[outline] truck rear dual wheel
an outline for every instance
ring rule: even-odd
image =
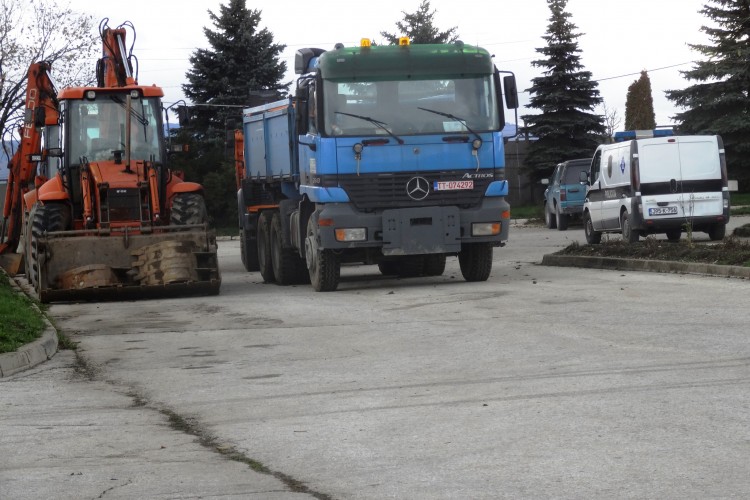
[[[271,221],[270,234],[271,258],[273,273],[276,283],[283,286],[300,283],[308,282],[309,279],[305,262],[293,248],[283,248],[283,237],[280,214],[278,212],[273,214]]]
[[[266,211],[260,213],[258,218],[257,233],[257,254],[259,270],[264,282],[269,283],[274,282],[275,279],[273,270],[273,266],[271,256],[270,232],[272,216],[270,212]]]
[[[338,285],[340,277],[340,262],[337,256],[330,250],[320,248],[317,235],[318,231],[317,221],[310,217],[307,227],[305,243],[305,250],[306,262],[309,274],[310,282],[316,291],[335,291]]]
[[[458,256],[461,272],[465,280],[471,282],[486,281],[489,277],[492,269],[493,247],[488,243],[473,243],[471,244],[464,244]]]
[[[251,238],[249,233],[250,232],[244,229],[240,229],[240,235],[239,233],[240,242],[241,260],[246,271],[250,272],[257,271],[260,269],[258,257],[258,250],[256,238]]]

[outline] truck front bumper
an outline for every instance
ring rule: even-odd
[[[464,209],[454,206],[433,206],[390,209],[373,212],[358,212],[352,204],[331,204],[319,205],[319,219],[326,222],[319,227],[322,249],[344,249],[381,248],[384,255],[410,255],[444,253],[449,254],[459,253],[463,243],[490,243],[497,247],[508,239],[509,205],[503,198],[490,197],[484,199],[479,207]],[[356,233],[357,241],[342,241],[342,234]]]

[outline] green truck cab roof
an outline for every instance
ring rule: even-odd
[[[324,80],[341,81],[370,81],[419,78],[475,77],[491,75],[494,70],[491,55],[484,49],[458,42],[453,44],[421,44],[392,46],[346,47],[326,52],[320,55],[318,65],[321,76]]]

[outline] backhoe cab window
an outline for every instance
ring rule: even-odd
[[[126,121],[127,109],[125,95],[100,94],[94,101],[75,101],[71,103],[68,126],[71,139],[69,157],[75,165],[84,157],[91,161],[115,160],[115,152],[120,151],[122,160],[126,158],[126,149],[128,145],[128,136],[126,132]],[[157,99],[131,99],[129,144],[131,160],[148,160],[161,161],[161,154],[158,132],[159,103]]]
[[[324,82],[324,96],[325,112],[324,117],[325,135],[332,136],[387,135],[385,128],[395,135],[467,133],[467,128],[475,132],[499,130],[500,125],[493,79],[488,76],[481,78],[362,82]]]

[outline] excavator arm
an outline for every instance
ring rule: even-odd
[[[137,85],[137,81],[132,71],[131,58],[125,46],[126,34],[125,26],[130,26],[132,29],[132,24],[126,23],[114,29],[108,27],[108,20],[106,17],[101,23],[99,28],[103,51],[102,57],[97,64],[97,85],[100,87],[106,87],[110,88]]]
[[[24,195],[47,179],[37,179],[37,163],[43,159],[43,152],[41,146],[41,128],[46,125],[54,125],[58,123],[59,109],[55,88],[50,78],[51,66],[49,62],[44,61],[31,64],[27,73],[27,84],[23,123],[19,128],[20,142],[17,150],[8,163],[9,175],[3,209],[2,231],[0,231],[0,265],[14,275],[20,266],[21,254],[16,254],[22,229],[24,212],[23,205]]]

